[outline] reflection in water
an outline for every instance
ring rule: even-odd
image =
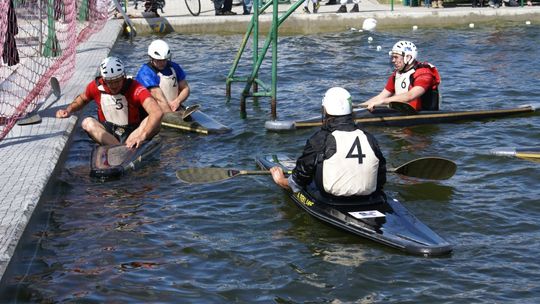
[[[390,138],[386,140],[391,142],[393,146],[393,151],[398,152],[415,152],[422,151],[426,148],[432,145],[432,135],[436,133],[440,128],[436,125],[426,125],[428,126],[414,127],[394,128],[388,129],[384,134]]]
[[[335,252],[332,248],[321,251],[320,254],[323,258],[323,260],[327,262],[349,267],[358,267],[365,262],[369,261],[369,260],[362,251],[359,251],[358,248],[352,247],[342,247],[338,248],[335,248]]]
[[[396,186],[396,188],[402,198],[406,201],[416,201],[414,200],[427,201],[443,202],[445,203],[451,201],[452,197],[454,193],[454,188],[446,185],[434,182],[430,182],[415,180],[407,180],[406,178],[402,178],[400,186]]]

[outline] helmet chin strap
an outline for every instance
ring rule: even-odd
[[[402,73],[406,72],[408,71],[414,67],[414,64],[415,60],[411,58],[409,63],[408,61],[408,63],[404,62],[405,64],[403,68],[398,72]]]
[[[408,71],[413,68],[414,64],[410,63],[412,64],[407,64],[398,72],[403,73],[404,73]]]
[[[406,55],[405,54],[404,59],[408,56],[409,56],[409,60],[407,61],[404,60],[404,64],[405,63],[403,70],[402,68],[402,71],[407,71],[411,69],[414,65],[414,61],[416,61],[410,55]]]
[[[402,69],[396,69],[394,70],[400,73],[403,73],[409,70],[414,66],[414,60],[412,58],[410,63],[406,63],[405,61],[406,55],[402,53],[399,55],[402,55],[404,59],[404,65]],[[392,59],[390,56],[390,62],[389,62],[392,67],[394,67],[394,65],[392,61]]]
[[[324,107],[325,106],[322,106],[321,117],[321,122],[323,126],[327,125],[330,116],[327,113]]]

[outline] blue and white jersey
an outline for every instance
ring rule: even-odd
[[[141,67],[136,76],[136,80],[149,89],[157,87],[160,87],[167,98],[169,102],[178,96],[178,83],[181,81],[186,79],[186,74],[182,68],[176,63],[169,61],[167,65],[163,70],[159,71],[148,63],[145,64]]]

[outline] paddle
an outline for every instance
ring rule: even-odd
[[[42,110],[44,110],[48,109],[51,106],[57,101],[59,100],[61,93],[60,85],[56,77],[51,77],[50,82],[50,83],[52,90],[47,96],[45,99],[46,100],[53,94],[55,95],[56,99],[50,103],[47,107]],[[26,115],[28,116],[17,121],[17,125],[22,125],[20,126],[39,123],[42,121],[41,117],[38,113],[39,105],[34,111],[29,114],[35,113],[34,115],[30,116]]]
[[[388,104],[388,107],[395,110],[408,115],[414,115],[418,113],[409,103],[397,102],[393,101]]]
[[[193,167],[188,169],[177,170],[176,173],[177,178],[183,182],[192,184],[203,183],[208,183],[217,182],[229,179],[237,176],[244,175],[271,175],[270,171],[266,170],[257,170],[253,171],[247,170],[242,170],[223,168],[199,168]]]
[[[406,176],[424,179],[441,180],[448,179],[454,175],[457,169],[457,165],[452,161],[444,158],[434,157],[423,157],[408,162],[396,168],[387,168],[388,173],[389,172],[400,174]]]
[[[417,178],[438,180],[447,179],[453,176],[457,168],[456,164],[452,161],[447,159],[436,157],[425,157],[410,161],[396,168],[387,168],[388,172]],[[175,171],[177,178],[183,182],[192,184],[217,182],[229,179],[237,176],[246,175],[270,175],[271,173],[267,170],[258,170],[254,171],[223,168],[190,168]],[[292,173],[288,170],[287,174]]]
[[[362,109],[366,109],[368,107],[362,104],[353,104],[352,107],[354,109],[358,109],[358,108]]]
[[[414,115],[418,113],[409,103],[397,102],[394,101],[389,103],[387,107],[389,108],[400,112],[409,115]],[[366,106],[362,104],[353,104],[352,108],[357,108],[366,109]],[[387,108],[383,106],[382,106],[377,106],[374,108]]]
[[[294,130],[298,128],[314,127],[323,125],[322,121],[299,122],[287,120],[285,121],[271,120],[273,121],[265,121],[265,129],[278,132],[283,131]],[[390,108],[397,111],[407,115],[414,115],[419,113],[409,104],[398,102],[390,102],[387,107],[383,106],[376,106],[375,109],[383,109]],[[365,110],[367,108],[361,104],[353,104],[353,108],[360,108]],[[358,120],[365,120],[365,117],[360,117],[355,119],[355,123]],[[381,118],[374,117],[374,119],[380,120]]]
[[[497,148],[490,150],[490,154],[501,156],[507,156],[520,158],[528,160],[540,159],[540,149],[536,147],[517,148],[513,147],[509,147],[507,148]]]

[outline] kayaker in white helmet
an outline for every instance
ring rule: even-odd
[[[97,105],[97,119],[93,117],[86,117],[82,122],[81,127],[100,145],[113,145],[123,143],[129,148],[139,147],[143,141],[148,140],[159,132],[161,118],[163,114],[159,106],[148,90],[135,80],[126,78],[125,68],[121,60],[115,57],[106,57],[99,66],[100,76],[88,84],[84,92],[78,95],[66,108],[58,110],[56,114],[56,118],[67,118],[73,113],[82,109],[93,99]],[[146,118],[142,119],[145,114]]]
[[[380,150],[376,140],[372,135],[362,130],[355,125],[352,112],[352,97],[346,89],[339,87],[333,87],[326,92],[322,101],[324,119],[321,129],[308,139],[302,154],[298,159],[290,177],[286,178],[281,167],[274,167],[270,169],[275,183],[284,188],[297,192],[314,182],[321,195],[332,199],[355,198],[353,199],[364,198],[368,200],[373,196],[382,195],[382,189],[386,181],[386,161]]]
[[[186,74],[180,65],[171,60],[171,51],[169,45],[164,40],[158,39],[151,42],[148,49],[149,62],[142,65],[137,74],[135,79],[145,86],[151,92],[153,97],[157,100],[161,108],[164,113],[182,110],[182,105],[188,98],[190,94],[190,88],[186,78]]]
[[[401,102],[410,104],[416,111],[426,110],[430,110],[434,111],[439,110],[439,86],[441,79],[436,67],[427,62],[419,62],[417,59],[418,51],[416,46],[411,41],[398,41],[389,53],[393,65],[395,69],[391,76],[389,77],[385,87],[378,95],[361,104],[369,110],[373,110],[377,106],[386,105],[392,102]]]

